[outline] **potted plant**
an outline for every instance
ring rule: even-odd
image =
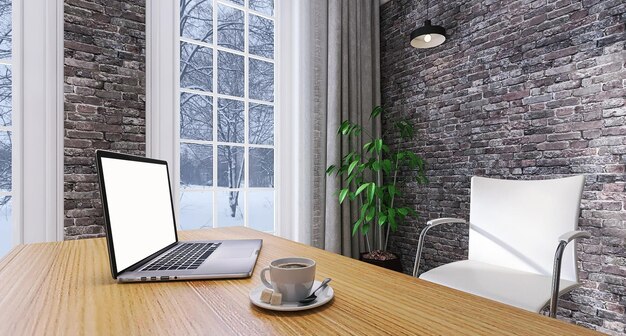
[[[407,167],[416,172],[416,180],[418,184],[424,184],[428,182],[425,173],[425,162],[420,156],[409,150],[402,150],[392,151],[382,138],[374,137],[360,125],[344,120],[338,130],[338,134],[348,139],[350,151],[342,158],[341,162],[329,166],[326,171],[327,175],[335,174],[341,177],[344,182],[343,187],[337,191],[338,199],[340,204],[347,200],[355,202],[359,209],[359,217],[352,225],[352,236],[359,231],[365,235],[367,250],[361,254],[361,260],[387,268],[402,271],[400,257],[387,250],[390,233],[395,231],[400,223],[408,216],[418,216],[414,210],[398,203],[397,197],[401,195],[397,187],[399,169]],[[371,225],[377,225],[383,228],[384,236],[383,249],[371,250],[368,233]],[[394,130],[399,132],[401,139],[406,141],[413,140],[415,133],[412,124],[405,120],[400,120],[393,123]],[[355,137],[365,135],[369,140],[360,148],[354,147]],[[383,107],[377,106],[371,111],[370,118],[378,117],[383,112]]]

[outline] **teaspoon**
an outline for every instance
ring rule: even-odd
[[[327,285],[331,280],[331,278],[325,278],[318,288],[313,291],[309,296],[299,301],[300,304],[307,304],[312,302],[316,300],[317,299],[317,295],[315,293],[319,291],[321,289],[325,288]]]

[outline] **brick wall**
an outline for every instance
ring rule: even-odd
[[[578,244],[583,286],[560,301],[559,317],[587,327],[611,334],[625,334],[626,276],[626,213],[625,209],[626,119],[626,60],[625,41],[626,3],[622,0],[522,0],[438,2],[431,1],[430,16],[434,24],[443,25],[451,35],[444,45],[428,50],[412,49],[409,44],[409,33],[425,20],[425,1],[393,0],[383,6],[381,12],[381,41],[383,104],[387,109],[382,128],[387,128],[397,118],[411,118],[417,124],[419,139],[412,143],[399,143],[397,136],[387,134],[387,140],[397,146],[414,149],[428,159],[430,185],[418,188],[411,180],[412,171],[403,172],[401,181],[404,200],[422,214],[421,219],[410,221],[401,226],[392,239],[393,249],[402,253],[405,273],[412,270],[418,235],[427,218],[446,216],[468,217],[470,176],[475,175],[515,179],[530,179],[582,174],[587,176],[583,197],[580,227],[591,232],[594,237]],[[437,228],[426,242],[423,270],[467,257],[467,231],[459,227]]]
[[[105,149],[141,155],[145,155],[145,0],[118,1],[112,0],[65,0],[64,10],[65,24],[64,32],[65,128],[65,201],[65,237],[69,239],[100,236],[104,234],[101,203],[98,188],[95,164],[95,149]]]

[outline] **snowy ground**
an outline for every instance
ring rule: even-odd
[[[216,194],[217,199],[213,202],[213,191],[208,190],[204,191],[192,191],[186,190],[181,192],[180,202],[179,223],[180,228],[184,230],[213,227],[213,206],[215,206],[217,227],[243,226],[247,208],[248,226],[261,231],[274,232],[274,192],[271,190],[250,190],[246,196],[243,191],[239,196],[238,204],[234,218],[232,215],[232,211],[229,204],[230,191],[217,191]]]
[[[12,215],[12,201],[10,201],[0,208],[0,258],[6,254],[12,247],[12,223],[11,219]]]

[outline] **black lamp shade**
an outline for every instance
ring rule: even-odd
[[[444,28],[440,26],[432,26],[430,20],[426,20],[424,26],[416,29],[411,33],[411,46],[421,49],[426,48],[431,48],[440,45],[445,42],[447,36]]]

